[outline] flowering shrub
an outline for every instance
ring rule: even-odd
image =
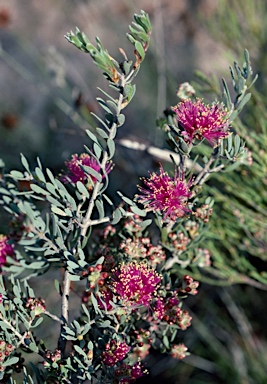
[[[0,320],[0,347],[4,352],[0,361],[0,382],[15,383],[13,373],[22,369],[23,382],[33,382],[20,353],[26,351],[42,358],[42,366],[32,364],[34,380],[39,383],[132,383],[147,373],[143,360],[153,348],[180,360],[188,354],[186,346],[182,343],[183,333],[191,324],[192,318],[188,310],[183,309],[183,301],[189,295],[197,295],[199,284],[187,271],[211,267],[209,251],[199,247],[212,212],[212,199],[201,194],[201,188],[211,173],[233,169],[249,156],[242,139],[230,132],[230,125],[248,100],[246,81],[252,74],[247,51],[242,71],[237,65],[237,82],[244,84],[233,103],[225,82],[222,102],[209,105],[194,96],[195,92],[189,85],[181,86],[182,100],[176,107],[170,108],[159,122],[173,151],[173,169],[167,172],[161,164],[158,172],[150,173],[150,178],[142,178],[143,186],[138,187],[139,193],[132,199],[118,192],[122,202],[116,207],[108,192],[109,179],[112,175],[112,160],[115,155],[117,130],[124,124],[125,117],[122,111],[130,103],[136,89],[132,83],[146,55],[152,30],[148,14],[135,15],[127,38],[134,46],[135,61],[130,61],[122,49],[123,62],[119,62],[110,56],[97,38],[95,47],[79,29],[66,35],[67,40],[89,55],[104,74],[116,96],[101,91],[107,99],[97,98],[105,116],[93,115],[102,127],[86,131],[92,146],[85,146],[86,153],[74,155],[66,163],[67,171],[60,175],[54,175],[50,169],[44,170],[40,161],[33,172],[24,155],[21,159],[25,172],[13,170],[1,179],[0,199],[3,206],[11,216],[10,234],[1,238]],[[46,274],[52,268],[60,268],[64,277],[54,285],[61,298],[61,315],[57,315],[46,305],[45,298],[37,298],[31,286],[31,278]],[[49,350],[43,341],[36,339],[36,329],[40,328],[45,316],[60,326],[60,330],[53,351]],[[79,315],[71,321],[69,315],[69,298],[77,292],[80,294]],[[204,139],[213,147],[209,156],[194,158]]]
[[[0,267],[6,263],[6,260],[7,256],[12,256],[14,252],[12,245],[8,243],[8,237],[3,235],[0,235]]]
[[[178,124],[181,128],[181,134],[186,142],[191,144],[196,139],[200,140],[205,139],[212,145],[218,145],[220,139],[227,137],[229,132],[228,129],[229,126],[227,117],[229,114],[227,110],[224,106],[217,103],[211,106],[210,105],[206,105],[199,99],[193,102],[189,99],[180,103],[175,107],[173,107],[173,111],[175,112]]]
[[[153,173],[149,179],[143,179],[143,182],[147,188],[139,187],[141,194],[136,198],[143,204],[147,211],[152,211],[161,215],[163,215],[163,220],[175,220],[184,216],[191,210],[188,207],[188,199],[191,197],[190,184],[185,182],[184,177],[180,178],[176,174],[174,178],[170,177],[166,171],[165,173],[162,167],[159,174]]]
[[[101,169],[100,165],[92,155],[91,158],[88,154],[84,153],[79,156],[77,155],[73,155],[71,160],[66,161],[66,166],[68,170],[68,174],[62,177],[62,183],[76,183],[79,181],[83,183],[88,189],[91,189],[97,180],[92,174],[86,174],[86,167],[89,167],[97,173],[102,170]],[[110,172],[111,168],[111,164],[107,163],[105,170],[106,174]],[[103,174],[103,178],[105,177]]]

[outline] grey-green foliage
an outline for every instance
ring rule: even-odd
[[[97,327],[108,328],[110,323],[104,320],[95,297],[92,292],[92,307],[90,311],[83,305],[84,321],[81,325],[76,319],[69,325],[66,317],[69,295],[69,281],[82,280],[82,273],[88,270],[89,265],[86,259],[84,251],[90,237],[92,227],[103,222],[117,222],[126,215],[126,210],[121,207],[116,208],[111,200],[103,193],[108,186],[109,179],[106,167],[115,154],[115,139],[118,128],[124,124],[125,117],[121,112],[130,102],[135,92],[135,86],[132,82],[136,75],[148,49],[151,31],[151,26],[148,15],[142,11],[140,15],[135,15],[127,37],[134,46],[135,62],[129,61],[125,52],[121,51],[123,59],[120,63],[110,56],[97,37],[95,47],[85,35],[77,29],[66,36],[67,40],[91,56],[96,65],[104,72],[114,96],[99,89],[107,99],[96,98],[104,112],[104,116],[93,115],[102,127],[96,127],[96,132],[86,131],[93,148],[84,147],[99,167],[99,172],[89,166],[81,165],[81,169],[92,183],[91,192],[80,182],[66,187],[63,180],[48,169],[44,170],[39,158],[33,172],[25,156],[21,154],[22,171],[13,170],[1,178],[0,201],[6,211],[16,218],[22,218],[24,230],[16,244],[15,257],[8,257],[3,270],[11,282],[0,280],[0,292],[1,296],[0,311],[1,337],[12,345],[14,350],[1,366],[7,367],[16,364],[20,358],[13,355],[16,349],[22,347],[30,352],[34,352],[44,357],[47,352],[44,344],[36,342],[32,330],[40,325],[43,319],[42,315],[35,316],[34,312],[25,307],[28,299],[35,297],[28,281],[31,277],[43,274],[52,266],[63,268],[66,276],[62,288],[57,280],[55,286],[62,299],[62,319],[49,315],[61,324],[61,331],[59,337],[59,349],[64,356],[66,340],[75,340],[79,343],[74,346],[74,353],[68,357],[64,364],[59,365],[56,361],[52,362],[47,370],[43,371],[33,364],[32,368],[38,383],[46,383],[48,379],[69,383],[73,381],[80,383],[94,375],[99,368],[99,363],[92,365],[92,358],[85,353],[83,337],[91,330],[90,321]],[[146,214],[129,198],[130,214],[137,212],[142,215]],[[31,384],[33,381],[24,368],[24,383]],[[93,342],[89,341],[86,346],[89,351],[95,354]],[[92,263],[101,265],[104,257],[100,257]],[[11,376],[8,382],[16,383]],[[101,372],[101,377],[105,378],[105,372]],[[13,287],[10,293],[7,288]],[[5,376],[1,371],[1,379]],[[12,371],[6,373],[12,376]],[[90,320],[91,316],[96,318]],[[21,279],[21,284],[17,278]]]
[[[266,73],[266,57],[264,53],[266,45],[266,26],[267,10],[265,1],[254,2],[246,0],[240,9],[238,1],[232,1],[225,0],[220,3],[220,7],[216,10],[213,21],[210,20],[208,24],[218,42],[222,42],[234,55],[245,42],[252,55],[254,66],[261,74],[261,78],[255,84],[251,91],[251,101],[241,117],[232,122],[234,131],[244,140],[246,146],[251,152],[250,166],[241,169],[232,174],[230,178],[225,174],[217,174],[214,180],[210,186],[210,190],[218,203],[214,210],[214,214],[211,226],[209,247],[214,257],[214,275],[217,280],[209,280],[216,284],[221,282],[226,284],[243,283],[254,285],[265,290],[267,282],[267,277],[264,267],[267,247],[266,240],[266,217],[267,213],[266,186],[267,158],[266,153],[267,134],[266,118],[267,114],[266,105],[267,96],[263,78]],[[201,84],[201,90],[206,93],[219,95],[217,83],[213,79],[197,74]],[[237,81],[234,86],[239,90]],[[216,31],[225,31],[219,35]]]

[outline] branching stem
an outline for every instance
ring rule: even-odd
[[[195,179],[192,184],[194,186],[199,185],[199,186],[203,185],[207,178],[208,178],[209,174],[213,172],[217,172],[223,168],[224,168],[224,165],[223,164],[211,169],[211,166],[216,159],[217,157],[218,151],[218,147],[215,147],[211,156],[207,163],[206,163],[204,167]]]
[[[62,314],[61,319],[61,331],[60,336],[58,342],[58,347],[61,351],[62,355],[64,354],[66,345],[66,340],[63,336],[62,334],[64,330],[64,325],[68,325],[69,309],[69,302],[70,284],[69,271],[65,269],[64,276],[63,284],[62,297],[62,303],[61,310]]]
[[[94,185],[93,191],[91,196],[86,214],[83,220],[82,225],[81,236],[85,236],[88,228],[90,226],[91,222],[90,220],[94,206],[94,204],[98,194],[100,185],[101,184],[98,180]],[[116,115],[118,117],[120,113],[122,108],[123,98],[123,91],[121,91],[118,101],[117,105],[118,111]],[[105,169],[106,165],[108,161],[108,153],[106,149],[103,153],[103,158],[101,164],[101,169]],[[114,137],[114,132],[118,124],[114,122],[111,128],[109,134],[109,138]],[[123,90],[127,81],[127,80],[122,74],[121,77],[120,83],[122,90]],[[128,76],[128,80],[130,78],[131,72]]]

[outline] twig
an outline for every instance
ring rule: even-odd
[[[162,6],[160,0],[155,0],[155,6],[154,10],[155,24],[156,57],[157,79],[157,115],[160,116],[162,112],[166,107],[166,89],[167,85],[166,72],[165,47],[164,38],[164,23],[162,11]],[[159,144],[159,135],[157,134],[158,130],[155,130],[156,136],[156,143]]]
[[[94,206],[95,201],[97,197],[99,191],[99,187],[101,183],[98,180],[94,185],[93,191],[90,199],[87,211],[82,223],[83,226],[81,232],[81,236],[85,236],[88,228],[90,226],[91,222],[90,220]],[[118,117],[120,113],[122,108],[123,96],[123,92],[121,92],[118,101],[117,105],[118,111],[116,116]],[[103,157],[101,164],[101,169],[105,169],[108,159],[108,152],[104,150]],[[121,77],[121,87],[123,90],[128,79],[132,76],[133,72],[133,70],[128,76],[126,79],[122,74]],[[113,137],[117,124],[114,122],[110,130],[109,137]]]
[[[58,347],[63,355],[65,351],[66,344],[66,340],[63,336],[64,326],[68,324],[68,315],[69,315],[68,311],[69,303],[70,283],[69,273],[68,270],[65,270],[64,275],[63,285],[62,298],[62,303],[61,310],[62,314],[61,319],[61,329],[60,336],[58,342]]]
[[[39,238],[46,241],[55,252],[60,253],[61,249],[56,246],[52,241],[52,240],[47,237],[44,233],[37,230],[36,228],[32,227],[31,228],[31,232],[35,233]]]
[[[28,350],[29,348],[29,346],[25,343],[25,339],[28,333],[28,331],[25,331],[23,335],[20,334],[13,326],[13,325],[8,322],[7,319],[4,318],[0,312],[0,318],[9,328],[14,334],[18,337],[19,341],[17,345],[18,348],[22,343]],[[38,348],[34,351],[37,353],[41,355],[42,357],[42,352],[41,354]],[[29,323],[31,326],[31,324],[33,320],[32,319]]]
[[[213,154],[212,155],[209,160],[205,165],[201,172],[198,175],[193,182],[192,185],[201,185],[205,182],[201,179],[205,177],[205,179],[207,178],[210,172],[210,168],[212,164],[215,160],[215,158]]]
[[[54,320],[61,323],[62,324],[64,323],[62,319],[61,319],[55,315],[52,314],[48,311],[46,310],[42,313],[48,316]]]

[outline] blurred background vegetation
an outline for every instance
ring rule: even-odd
[[[118,141],[125,138],[161,148],[167,148],[163,134],[156,127],[155,121],[167,106],[177,104],[176,89],[181,82],[193,81],[199,92],[209,100],[220,97],[220,85],[213,76],[229,78],[228,66],[235,60],[242,64],[244,47],[250,51],[253,70],[260,76],[252,91],[252,99],[232,128],[247,141],[247,146],[252,152],[253,164],[231,173],[220,174],[209,180],[208,187],[216,200],[208,238],[202,246],[210,249],[213,265],[201,275],[194,271],[195,277],[202,281],[199,294],[188,301],[189,309],[193,316],[193,324],[184,341],[193,354],[179,363],[172,359],[152,354],[146,363],[152,375],[139,381],[146,383],[194,384],[209,383],[265,384],[267,380],[267,334],[266,330],[267,248],[267,152],[267,86],[267,4],[265,0],[122,0],[88,0],[42,1],[0,0],[0,34],[1,38],[0,67],[1,100],[0,105],[0,156],[7,165],[7,169],[20,167],[19,153],[23,152],[33,166],[38,155],[44,164],[60,173],[66,159],[76,152],[82,152],[85,138],[84,129],[95,124],[89,112],[99,113],[96,101],[97,87],[106,88],[101,74],[86,55],[70,46],[64,38],[64,34],[77,26],[92,39],[97,35],[114,58],[119,58],[118,46],[129,52],[125,34],[133,14],[141,9],[149,12],[154,29],[151,48],[137,79],[137,93],[126,115],[126,123],[119,134]],[[111,193],[118,189],[133,196],[139,176],[147,175],[147,171],[158,165],[158,159],[145,152],[126,148],[118,143],[118,149]],[[5,218],[0,223],[1,231],[6,233]],[[42,290],[50,290],[47,281]],[[51,298],[52,305],[56,305],[56,298]]]

